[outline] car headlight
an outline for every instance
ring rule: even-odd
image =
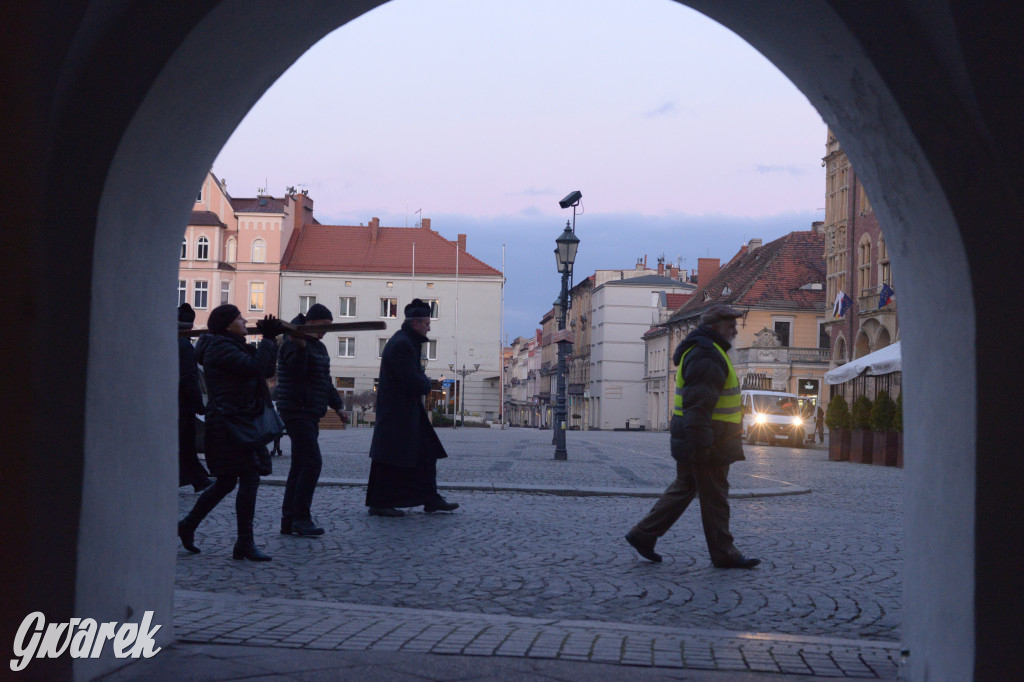
[[[798,416],[794,416],[792,419],[792,424],[795,426],[802,426],[803,422],[802,418]]]
[[[764,424],[768,421],[766,415],[762,414],[755,414],[754,419],[755,424]]]

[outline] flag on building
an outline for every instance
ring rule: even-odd
[[[841,313],[839,313],[843,297],[845,296],[845,292],[839,291],[834,302],[833,309],[832,313],[833,317],[839,317]]]
[[[883,308],[890,302],[893,295],[894,295],[894,291],[887,283],[883,283],[879,297],[878,308]]]
[[[853,301],[845,292],[839,291],[835,300],[833,310],[833,317],[839,318],[844,317],[846,313],[852,305]]]

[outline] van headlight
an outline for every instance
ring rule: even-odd
[[[792,419],[792,424],[795,426],[802,426],[803,424],[803,420],[802,418],[798,416],[794,416]]]
[[[765,414],[758,413],[754,415],[754,424],[764,424],[767,422],[767,418]]]

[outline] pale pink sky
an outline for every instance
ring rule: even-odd
[[[309,191],[321,223],[357,224],[377,215],[387,225],[415,224],[417,208],[446,237],[469,233],[469,252],[500,268],[503,242],[526,279],[556,280],[549,251],[567,216],[556,202],[571,190],[581,189],[586,213],[576,219],[581,245],[577,270],[628,267],[646,253],[651,263],[661,253],[694,268],[697,256],[731,257],[742,241],[756,236],[768,241],[823,217],[825,123],[798,90],[771,64],[737,36],[697,12],[668,0],[393,0],[332,33],[306,53],[260,100],[225,146],[213,167],[234,196],[251,196],[260,186],[279,197],[290,184]],[[532,283],[515,281],[510,271],[507,297],[538,301],[514,311],[517,334],[528,333],[553,299],[554,283],[533,295]]]

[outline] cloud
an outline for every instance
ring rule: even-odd
[[[533,187],[522,190],[519,194],[533,196],[537,196],[544,195],[542,196],[551,195],[555,193],[554,189],[550,188],[531,188]]]
[[[644,113],[644,117],[651,118],[668,115],[676,112],[676,103],[673,99],[665,102],[658,107]]]
[[[756,173],[764,175],[773,174],[788,174],[794,177],[800,177],[807,174],[808,169],[804,167],[791,165],[789,166],[755,164],[754,169]]]

